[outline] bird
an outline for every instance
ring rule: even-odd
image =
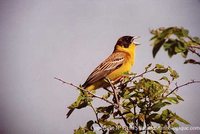
[[[95,90],[102,87],[105,88],[109,86],[109,83],[104,79],[106,78],[110,80],[115,82],[121,78],[125,73],[129,73],[134,63],[135,59],[135,49],[138,44],[139,46],[139,43],[134,40],[140,37],[138,36],[124,36],[120,38],[119,38],[115,45],[114,50],[110,56],[103,61],[100,65],[96,67],[92,73],[90,74],[85,82],[82,86],[85,89],[89,91]]]
[[[82,88],[86,90],[91,92],[96,90],[96,89],[109,87],[111,85],[104,79],[107,79],[114,82],[115,83],[119,80],[125,75],[123,74],[129,73],[135,61],[135,52],[136,46],[140,44],[134,40],[139,38],[139,36],[121,36],[117,41],[113,51],[112,54],[96,67],[93,71],[88,77],[82,86]],[[68,113],[67,114],[67,119],[71,114],[75,108],[78,109],[85,107],[88,105],[88,100],[85,99],[85,97],[82,97],[83,93],[84,92],[80,92],[80,94],[76,101],[69,106],[68,108],[70,109]]]

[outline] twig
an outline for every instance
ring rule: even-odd
[[[92,105],[91,103],[90,106],[95,114],[97,122],[96,122],[104,133],[104,129],[101,125],[99,121],[99,119],[98,114],[95,109]]]
[[[118,96],[116,92],[116,89],[112,83],[107,77],[106,79],[109,83],[113,91],[115,100],[116,100],[117,105],[116,109],[118,110],[119,114],[122,118],[125,124],[128,128],[130,127],[126,119],[122,113],[121,108],[120,102],[119,101]]]
[[[193,80],[191,81],[186,83],[179,86],[176,84],[176,87],[163,98],[166,98],[167,97],[180,88],[193,83],[200,83],[200,81],[197,81]]]
[[[62,82],[64,84],[65,84],[75,87],[75,88],[80,90],[84,92],[86,92],[93,96],[94,97],[104,101],[115,106],[117,105],[108,100],[102,97],[96,95],[89,91],[84,89],[84,88],[79,87],[71,83],[65,81],[59,78],[55,77],[53,78],[55,79]]]
[[[137,114],[136,109],[135,103],[136,104],[137,104],[137,100],[136,99],[134,100],[131,98],[129,98],[130,102],[135,105],[132,106],[134,106],[133,109],[134,118],[133,119],[134,129],[138,130],[136,129],[138,129],[136,121],[136,118],[135,118]],[[130,111],[131,113],[133,112],[131,111]]]
[[[191,47],[189,47],[188,50],[200,57],[200,55],[197,51],[196,53],[196,50]]]
[[[184,64],[186,64],[190,63],[200,65],[200,62],[197,61],[193,59],[188,59],[186,60],[185,60]]]
[[[111,79],[105,78],[109,83],[112,89],[114,94],[114,97],[116,100],[118,108],[120,106],[118,97],[116,91],[116,89],[110,80]]]
[[[129,82],[138,77],[143,77],[144,74],[154,71],[156,67],[155,67],[150,70],[146,70],[140,74],[132,77],[129,81],[125,83],[125,84]]]

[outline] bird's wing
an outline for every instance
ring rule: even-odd
[[[98,66],[95,69],[89,76],[85,83],[83,85],[84,88],[88,86],[89,85],[93,84],[95,82],[104,78],[112,72],[121,66],[125,60],[125,58],[126,54],[122,52],[116,52],[118,53],[113,53],[105,60]]]

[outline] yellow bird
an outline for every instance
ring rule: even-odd
[[[84,88],[90,91],[103,87],[106,87],[110,84],[103,79],[107,78],[112,81],[116,82],[118,80],[126,73],[130,72],[132,65],[134,64],[135,52],[136,45],[140,44],[136,42],[135,43],[135,39],[139,38],[139,36],[124,36],[120,38],[119,38],[114,48],[114,49],[113,53],[98,66],[95,69],[89,76],[86,81],[82,86]]]
[[[139,44],[134,40],[140,37],[136,36],[124,36],[120,38],[119,38],[114,48],[114,49],[113,53],[98,66],[95,69],[89,76],[86,81],[82,86],[85,89],[89,91],[93,91],[99,88],[109,86],[109,83],[104,80],[106,78],[112,81],[117,82],[124,74],[129,72],[130,71],[133,64],[134,64],[135,52],[136,44],[137,46]],[[67,118],[69,117],[74,110],[75,109],[79,109],[87,106],[88,104],[87,100],[83,97],[80,95],[75,102],[71,104],[71,106],[67,107],[70,109],[68,113],[67,114]]]

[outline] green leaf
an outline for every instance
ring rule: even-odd
[[[177,35],[177,38],[181,39],[182,37],[186,37],[187,35],[188,34],[186,29],[182,28],[174,27],[173,30],[172,35],[173,33],[176,37]]]
[[[172,80],[176,79],[180,76],[179,75],[176,71],[169,67],[170,75],[172,78]]]
[[[154,44],[153,50],[152,54],[153,52],[153,54],[154,59],[157,53],[160,49],[164,43],[165,41],[165,39],[161,39],[163,40],[159,40],[156,44]]]
[[[168,27],[170,28],[162,29],[164,28],[160,29],[159,27],[159,29],[161,32],[159,38],[164,39],[165,38],[169,38],[169,36],[173,33],[174,29],[174,27]]]
[[[79,127],[77,130],[74,130],[74,134],[97,134],[95,132],[88,130],[84,128]]]
[[[96,132],[91,131],[87,131],[86,134],[96,134]]]
[[[151,37],[150,41],[152,41],[157,38],[156,34],[155,36]]]
[[[171,124],[170,125],[171,128],[179,127],[180,125],[178,123],[174,122]]]
[[[177,54],[176,50],[175,52],[175,48],[177,45],[177,43],[175,39],[168,39],[163,46],[165,51],[167,51],[169,56],[169,57],[173,57],[172,56]]]
[[[133,119],[138,117],[138,115],[134,115],[134,114],[130,112],[126,114],[125,113],[125,117],[128,122],[131,123],[133,122]]]
[[[193,40],[198,43],[200,43],[200,38],[198,37],[193,37]]]
[[[185,52],[187,49],[187,44],[181,41],[177,40],[175,40],[177,44],[177,46],[175,48],[175,52],[178,53]]]
[[[86,126],[88,130],[93,130],[93,127],[94,121],[91,120],[87,122]]]
[[[151,121],[159,124],[162,124],[166,121],[162,120],[161,115],[157,113],[154,113],[150,115],[149,118]]]
[[[109,132],[109,134],[127,134],[129,133],[124,130],[126,129],[124,129],[120,127],[121,128],[115,129],[111,129]]]
[[[175,115],[176,119],[181,122],[185,124],[191,125],[190,124],[188,121],[177,115]]]
[[[181,31],[182,29],[182,33],[184,37],[187,37],[189,33],[189,30],[182,28]]]
[[[88,104],[88,102],[84,99],[83,98],[81,99],[76,101],[71,105],[67,108],[71,109],[75,108],[80,109],[86,107]]]
[[[157,113],[154,113],[150,115],[149,118],[152,119],[159,119],[160,117],[161,116]]]
[[[175,97],[168,97],[165,99],[172,103],[176,104],[179,103],[178,99]]]
[[[185,100],[181,97],[182,96],[177,95],[176,94],[177,99],[183,101]]]
[[[170,40],[170,39],[166,42],[165,42],[163,46],[165,51],[167,51],[172,48],[173,44],[173,40]]]
[[[144,108],[144,107],[146,103],[147,102],[140,101],[138,104],[139,109],[140,108]]]
[[[118,126],[115,122],[106,120],[101,120],[100,118],[99,122],[107,127],[112,127],[116,128]]]
[[[128,100],[124,100],[122,104],[123,107],[127,109],[130,109],[134,107],[134,104]]]
[[[101,113],[105,113],[109,114],[113,112],[114,108],[113,110],[114,106],[112,105],[104,107],[99,107],[97,108],[97,112]]]
[[[85,134],[85,132],[83,128],[79,127],[79,129],[75,130],[74,129],[74,134]]]
[[[167,121],[166,119],[167,119],[170,113],[171,112],[167,109],[165,110],[163,110],[161,115],[162,119],[162,120]]]
[[[168,105],[172,104],[168,102],[163,102],[159,101],[159,102],[154,104],[153,106],[152,104],[151,110],[155,112],[159,111],[161,108],[167,105]]]
[[[188,43],[183,40],[176,40],[178,39],[174,40],[174,42],[173,47],[172,45],[170,49],[174,49],[173,52],[174,50],[174,54],[176,54],[180,53],[184,58],[186,58],[188,53]]]
[[[132,97],[138,98],[139,99],[144,97],[145,96],[143,92],[137,92],[133,94]],[[140,89],[140,87],[136,88],[139,89]]]
[[[155,66],[157,69],[162,68],[166,68],[164,66],[160,64],[156,64],[156,66]]]
[[[149,65],[145,67],[146,72],[151,66],[153,64],[151,63],[149,64],[147,64]]]
[[[82,92],[81,91],[76,101],[74,102],[69,106],[67,107],[70,109],[68,113],[67,114],[67,118],[71,115],[75,108],[76,109],[80,109],[85,107],[89,105],[89,104],[92,100],[92,98],[87,96],[87,95]]]
[[[169,85],[170,83],[170,79],[169,81],[168,77],[164,76],[161,78],[160,79],[160,80],[164,80],[168,82]]]
[[[185,51],[181,53],[182,57],[185,58],[187,57],[188,53],[188,49],[185,50]]]
[[[176,134],[173,129],[169,129],[169,132],[172,134]]]
[[[121,93],[123,94],[121,96],[125,99],[126,99],[130,98],[132,94],[131,93],[132,91],[127,88],[123,90],[122,91]]]
[[[100,118],[103,120],[105,120],[109,118],[111,116],[108,114],[102,114],[104,115]]]
[[[160,69],[155,69],[155,72],[158,73],[166,73],[168,70],[168,68],[158,68]]]
[[[166,73],[168,70],[168,68],[166,68],[162,65],[160,64],[156,64],[155,68],[155,72],[158,73]]]

